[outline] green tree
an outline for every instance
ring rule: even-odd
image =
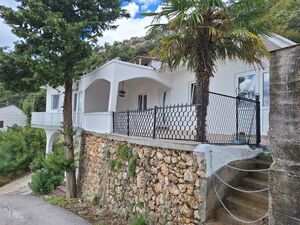
[[[39,85],[49,85],[55,87],[62,85],[65,90],[64,97],[63,116],[64,120],[63,127],[63,131],[65,146],[65,155],[67,159],[74,160],[74,152],[72,114],[72,95],[73,81],[78,79],[84,67],[83,61],[91,54],[93,45],[105,30],[116,28],[113,24],[116,19],[124,16],[128,16],[127,12],[121,9],[119,0],[78,0],[74,1],[64,0],[16,0],[20,3],[16,11],[4,6],[0,6],[0,15],[8,25],[12,27],[12,31],[21,39],[15,46],[14,52],[10,53],[7,58],[13,62],[14,67],[10,67],[7,63],[1,61],[2,67],[7,67],[7,70],[13,71],[14,79],[19,78],[27,84],[32,84],[32,82]],[[67,197],[72,198],[76,196],[76,184],[75,169],[66,172],[66,179]]]
[[[216,59],[232,59],[238,58],[252,64],[257,64],[262,66],[262,57],[266,56],[267,52],[263,43],[263,36],[268,34],[264,26],[258,25],[265,8],[264,0],[240,0],[236,1],[210,0],[165,0],[161,12],[155,13],[147,13],[144,15],[155,17],[150,32],[155,33],[162,33],[166,35],[160,40],[160,46],[156,49],[155,54],[168,64],[172,70],[182,65],[195,72],[196,76],[196,100],[197,122],[197,130],[196,141],[206,141],[205,132],[205,127],[201,127],[201,115],[206,119],[209,100],[208,94],[202,95],[202,90],[207,93],[209,89],[210,78],[216,69]],[[200,105],[203,100],[203,112]],[[163,23],[166,18],[167,22]]]
[[[300,0],[270,0],[269,7],[262,21],[263,24],[268,26],[271,31],[277,34],[281,35],[294,41],[300,43]]]

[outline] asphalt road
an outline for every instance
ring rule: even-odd
[[[81,218],[62,208],[51,205],[42,199],[31,195],[0,195],[0,225],[92,225]]]

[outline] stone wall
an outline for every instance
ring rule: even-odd
[[[120,213],[125,216],[129,216],[135,213],[147,212],[153,224],[199,224],[200,220],[201,208],[203,208],[203,195],[201,191],[202,182],[205,182],[205,163],[200,161],[192,152],[131,144],[124,142],[112,140],[104,136],[90,134],[86,134],[84,142],[83,155],[80,171],[80,190],[82,197],[91,200],[97,200],[103,206]],[[120,146],[124,146],[131,151],[130,157],[125,160],[119,159],[125,156],[120,156]],[[135,175],[132,174],[132,167],[135,156],[137,160],[135,170]]]
[[[271,135],[270,140],[272,154],[274,162],[271,168],[269,181],[270,191],[270,225],[289,225],[300,224],[300,46],[299,46],[284,49],[271,53],[270,84],[271,103],[270,108],[270,131]]]

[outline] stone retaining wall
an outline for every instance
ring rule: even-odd
[[[147,213],[153,224],[199,224],[204,195],[201,191],[202,182],[205,182],[205,163],[200,161],[192,152],[179,150],[158,148],[132,144],[125,142],[112,140],[104,136],[99,136],[91,134],[86,134],[84,139],[83,148],[83,156],[80,171],[80,190],[82,197],[97,202],[103,206],[120,213],[125,216],[129,216],[135,213]],[[120,153],[130,149],[130,156]]]

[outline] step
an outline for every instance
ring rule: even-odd
[[[253,225],[260,225],[267,224],[262,221],[255,223],[246,223],[240,222],[236,220],[230,215],[228,213],[224,208],[221,208],[217,210],[216,217],[217,221],[222,221],[223,224],[230,225],[246,225],[244,224]],[[248,216],[246,216],[240,213],[239,211],[231,209],[230,212],[240,219],[247,221],[250,221],[258,219],[256,218],[252,218]]]
[[[225,199],[225,204],[230,210],[232,209],[237,211],[241,213],[240,214],[244,215],[250,218],[259,218],[264,215],[265,215],[268,209],[267,205],[263,204],[257,204],[257,203],[252,201],[248,201],[247,199],[240,198],[236,196],[230,196]]]
[[[267,182],[268,180],[268,175],[269,175],[267,171],[265,172],[253,172],[249,173],[251,177],[258,179],[263,180]]]
[[[257,179],[252,177],[244,177],[241,182],[241,186],[245,188],[251,188],[249,189],[259,190],[264,189],[268,187],[268,182],[264,180]]]
[[[261,192],[255,193],[248,193],[235,191],[234,193],[236,194],[233,194],[239,198],[244,199],[246,199],[244,200],[255,202],[256,204],[260,204],[264,207],[262,208],[268,208],[268,191]],[[244,190],[254,190],[252,189],[247,188],[240,186],[236,188],[238,188]]]
[[[258,154],[257,157],[257,159],[260,159],[266,161],[272,162],[273,161],[272,157],[266,156],[263,154]]]
[[[256,159],[252,161],[255,163],[257,169],[265,169],[270,168],[270,167],[272,163],[271,161],[268,161],[260,159]]]

